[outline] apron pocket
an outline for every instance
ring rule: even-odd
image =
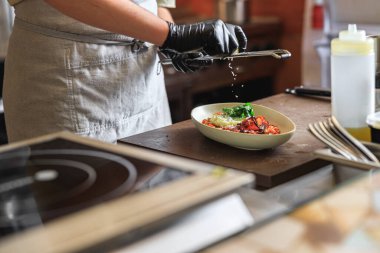
[[[142,106],[147,87],[144,76],[141,72],[144,65],[150,58],[146,51],[132,52],[130,46],[114,46],[79,43],[73,43],[70,47],[66,47],[66,66],[69,88],[72,112],[71,116],[78,133],[97,132],[118,127],[123,120],[147,109]],[[140,107],[135,105],[139,103]]]

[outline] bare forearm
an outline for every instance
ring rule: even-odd
[[[48,0],[44,0],[48,3],[66,15],[78,20],[84,23],[106,30],[116,33],[122,34],[141,40],[153,43],[153,44],[161,46],[167,37],[168,31],[167,22],[135,4],[129,0]]]

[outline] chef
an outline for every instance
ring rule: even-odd
[[[169,11],[163,7],[174,7],[174,0],[8,0],[14,6],[16,16],[13,30],[10,40],[5,68],[4,91],[4,109],[8,138],[11,142],[63,130],[113,143],[118,139],[171,124],[170,114],[163,75],[160,69],[157,53],[158,48],[167,56],[172,58],[176,69],[184,72],[195,71],[203,64],[211,64],[205,61],[198,67],[191,63],[191,59],[199,55],[193,51],[212,55],[219,54],[230,54],[239,49],[244,51],[247,41],[240,27],[217,20],[185,25],[177,25],[173,23]]]

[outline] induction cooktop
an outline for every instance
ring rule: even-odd
[[[62,216],[70,214],[126,195],[149,190],[169,182],[188,176],[192,173],[138,158],[115,153],[65,139],[57,138],[45,142],[22,146],[0,154],[0,237],[22,231],[32,227],[40,226]]]
[[[18,252],[26,249],[30,252],[103,252],[122,247],[131,247],[137,243],[147,240],[152,235],[160,235],[166,228],[173,232],[183,224],[194,232],[193,227],[194,220],[190,219],[187,224],[181,222],[188,217],[195,217],[197,213],[205,213],[197,219],[203,227],[211,228],[214,219],[216,227],[226,227],[239,210],[247,215],[238,215],[239,220],[234,228],[227,230],[210,229],[224,234],[213,235],[202,247],[251,226],[253,220],[242,201],[238,205],[228,201],[222,202],[241,187],[251,185],[254,181],[254,175],[219,166],[130,145],[121,144],[116,145],[80,136],[68,132],[54,133],[0,147],[0,252]],[[215,216],[214,204],[220,200],[222,201],[221,207],[229,209],[222,213],[220,207],[216,208],[224,216]],[[210,234],[209,230],[199,229],[194,233],[206,239],[205,234]],[[237,207],[232,211],[228,207]],[[161,246],[161,237],[158,241]]]

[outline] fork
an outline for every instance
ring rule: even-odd
[[[356,153],[355,153],[343,143],[339,140],[338,140],[332,135],[331,135],[329,131],[327,131],[322,122],[315,122],[317,123],[313,123],[309,124],[309,129],[312,134],[328,146],[337,153],[341,154],[341,155],[350,160],[358,161],[360,159]]]
[[[346,131],[333,116],[325,121],[318,122],[309,124],[309,129],[312,134],[336,152],[340,154],[349,160],[358,161],[372,162],[376,164],[380,165],[380,163],[376,156],[361,143]]]

